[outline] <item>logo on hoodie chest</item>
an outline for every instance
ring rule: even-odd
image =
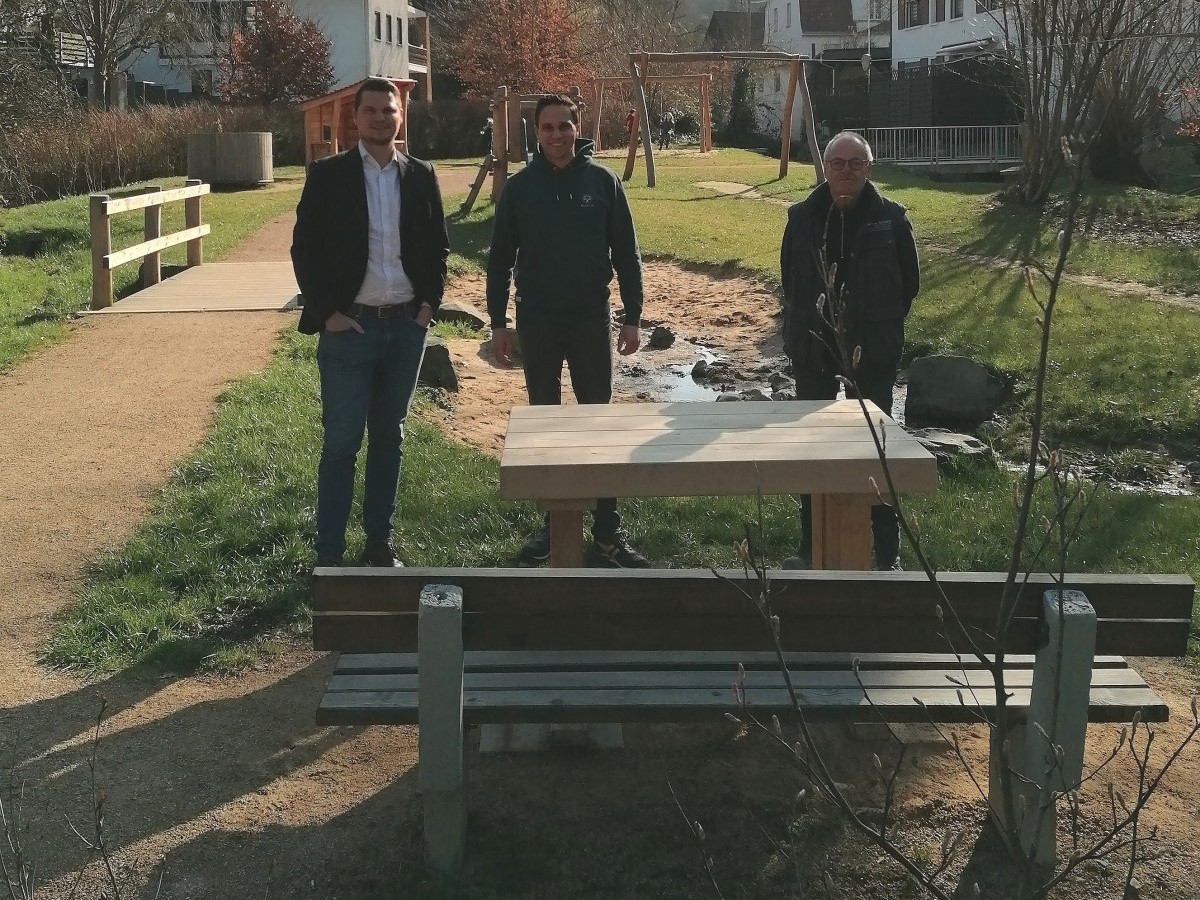
[[[593,195],[589,193],[585,193],[580,196],[579,204],[580,208],[587,209],[594,208],[596,204]]]

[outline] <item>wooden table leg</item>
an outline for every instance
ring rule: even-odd
[[[863,495],[812,495],[813,568],[820,569],[866,570],[871,568],[871,509],[873,498]]]
[[[556,509],[549,510],[550,528],[550,553],[549,566],[557,568],[578,568],[583,566],[583,542],[582,535],[583,509]]]

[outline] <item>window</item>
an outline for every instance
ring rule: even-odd
[[[386,16],[386,43],[393,43],[393,18],[390,14]]]
[[[780,74],[777,69],[774,73],[774,93],[779,94],[781,91],[781,79]]]
[[[925,24],[922,14],[923,0],[907,0],[906,7],[906,20],[905,27],[913,27]]]
[[[382,16],[381,12],[377,11],[374,14],[374,36],[377,41],[382,40]]]
[[[790,29],[792,25],[792,10],[790,2],[785,5],[786,14],[785,18],[786,22],[786,27]]]
[[[952,19],[961,18],[964,13],[963,11],[964,7],[963,0],[951,0],[950,9],[950,18]]]
[[[772,8],[772,30],[775,31],[779,29],[779,11],[777,5]]]

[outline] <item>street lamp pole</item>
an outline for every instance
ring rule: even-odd
[[[871,100],[870,92],[871,84],[871,65],[872,59],[869,51],[870,47],[870,19],[868,19],[868,52],[864,53],[861,58],[861,64],[866,80],[866,87],[864,119],[864,137],[869,143],[869,116]]]

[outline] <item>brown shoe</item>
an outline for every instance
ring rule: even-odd
[[[387,568],[404,567],[404,563],[399,559],[395,548],[390,541],[368,541],[365,546],[359,561],[360,565],[371,567],[383,567]]]

